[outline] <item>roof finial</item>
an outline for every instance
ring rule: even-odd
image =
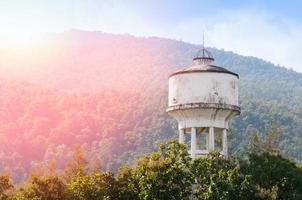
[[[204,56],[204,52],[205,48],[204,43],[204,29],[203,32],[203,39],[202,46],[203,58]]]
[[[203,32],[203,36],[202,34],[203,38],[202,36],[203,41],[202,45],[204,49],[204,30]]]
[[[204,32],[203,30],[202,41],[202,49],[199,50],[196,55],[193,59],[193,61],[200,64],[200,63],[204,64],[208,64],[214,61],[214,59],[210,51],[208,51],[205,47],[205,41]]]

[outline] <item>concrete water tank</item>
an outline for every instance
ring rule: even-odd
[[[179,133],[179,142],[184,143],[185,134],[190,134],[191,143],[191,149],[190,151],[192,158],[201,155],[205,155],[212,151],[216,150],[215,146],[215,135],[221,135],[221,146],[220,153],[226,157],[227,157],[227,133],[229,129],[229,122],[232,117],[240,114],[240,110],[238,98],[238,86],[239,76],[235,73],[213,64],[214,59],[211,53],[203,47],[193,59],[193,65],[182,70],[172,73],[169,77],[168,114],[172,116],[178,121]],[[200,142],[196,139],[200,133],[204,135],[206,147],[203,149],[198,149],[197,143]]]

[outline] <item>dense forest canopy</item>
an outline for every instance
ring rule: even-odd
[[[51,164],[35,172],[19,188],[12,184],[9,175],[0,174],[0,198],[4,200],[70,200],[97,200],[101,199],[112,200],[164,200],[168,199],[183,200],[214,200],[218,199],[225,200],[261,200],[302,199],[302,169],[293,162],[284,158],[267,148],[277,146],[264,144],[259,149],[252,147],[247,159],[225,159],[217,152],[211,152],[208,156],[191,159],[186,146],[175,141],[169,141],[160,145],[157,150],[135,161],[131,166],[123,165],[116,174],[101,171],[98,160],[91,169],[80,146],[76,147],[72,156],[63,172],[58,173],[56,166]],[[272,131],[272,135],[276,135],[276,131]],[[265,143],[271,140],[267,139]]]
[[[97,32],[71,31],[65,33],[48,35],[32,46],[8,49],[0,46],[0,171],[11,172],[14,182],[24,181],[29,173],[45,163],[56,162],[59,169],[65,168],[67,160],[71,158],[73,148],[80,143],[85,154],[91,162],[96,159],[100,160],[102,170],[116,171],[120,165],[130,163],[141,155],[154,151],[160,142],[176,137],[176,121],[165,113],[167,102],[167,76],[173,71],[190,65],[195,54],[200,46],[173,40],[153,37],[149,38],[139,38],[127,35],[116,35]],[[278,144],[281,154],[299,161],[302,160],[302,134],[302,78],[301,74],[256,58],[241,56],[231,52],[210,48],[215,58],[215,63],[240,75],[240,102],[242,110],[241,115],[232,121],[231,140],[231,154],[236,155],[243,155],[251,137],[257,133],[260,138],[265,138],[268,131],[274,124],[280,129],[281,135]]]

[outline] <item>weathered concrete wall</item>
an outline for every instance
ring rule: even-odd
[[[238,76],[226,73],[206,72],[195,72],[193,73],[187,73],[174,75],[169,78],[169,108],[167,109],[168,113],[177,119],[180,129],[192,127],[212,127],[228,129],[228,121],[234,116],[240,113],[238,98]]]
[[[239,106],[238,99],[238,77],[234,75],[225,73],[205,72],[200,73],[196,72],[194,73],[187,73],[174,75],[169,78],[169,107],[172,106],[187,104],[196,103],[225,104]]]

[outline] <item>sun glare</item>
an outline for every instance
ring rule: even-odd
[[[20,30],[16,28],[17,29],[13,29],[5,30],[0,31],[0,46],[9,47],[20,47],[28,44],[36,40],[39,34],[32,31],[24,30]]]

